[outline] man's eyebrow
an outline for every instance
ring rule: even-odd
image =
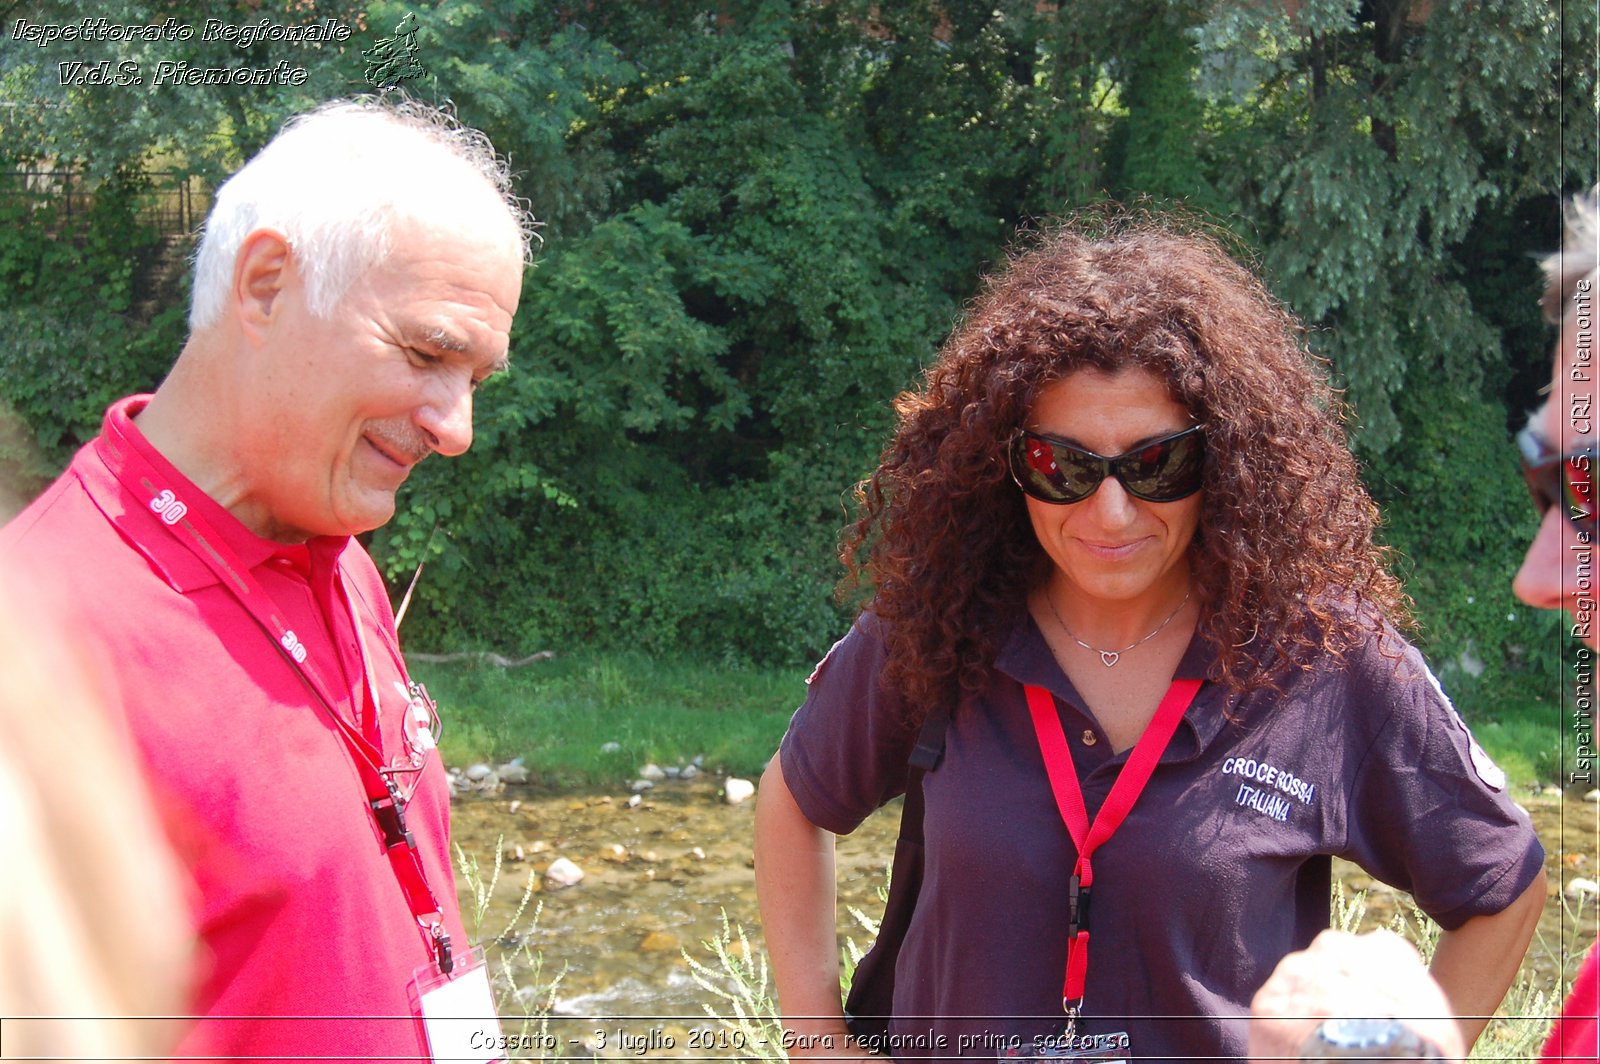
[[[469,346],[465,339],[440,327],[435,327],[425,332],[422,337],[424,342],[435,348],[454,353],[465,352]]]

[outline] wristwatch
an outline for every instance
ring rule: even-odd
[[[1439,1048],[1401,1021],[1393,1018],[1345,1018],[1324,1020],[1300,1046],[1300,1059],[1306,1061],[1355,1058],[1368,1059],[1404,1058],[1437,1061],[1444,1060]]]

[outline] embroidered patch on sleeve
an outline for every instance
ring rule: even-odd
[[[835,652],[848,636],[841,638],[835,642],[818,662],[809,676],[805,679],[805,684],[809,686],[822,672]]]

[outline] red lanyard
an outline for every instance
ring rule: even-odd
[[[1090,892],[1093,881],[1092,854],[1116,831],[1135,804],[1177,726],[1202,684],[1199,679],[1175,679],[1119,774],[1091,827],[1054,697],[1044,687],[1025,685],[1027,702],[1057,806],[1079,855],[1069,884],[1069,946],[1063,990],[1063,1008],[1072,1023],[1082,1003],[1088,964]]]
[[[450,939],[444,924],[442,909],[428,885],[418,849],[405,821],[404,802],[391,774],[384,773],[382,753],[336,710],[335,687],[329,684],[320,663],[310,657],[307,648],[279,616],[275,602],[228,546],[182,499],[110,418],[101,450],[109,468],[127,491],[146,502],[154,518],[209,568],[265,633],[328,714],[353,757],[373,816],[383,834],[383,847],[430,953],[446,975],[454,968]],[[376,690],[367,691],[375,708],[378,704]],[[372,684],[364,669],[363,686]],[[360,617],[353,616],[359,637]]]

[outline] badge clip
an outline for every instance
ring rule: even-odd
[[[439,968],[442,974],[449,975],[454,967],[451,942],[449,935],[441,923],[435,923],[432,928],[432,932]]]
[[[1090,909],[1091,891],[1089,887],[1081,885],[1079,876],[1074,873],[1069,882],[1068,902],[1069,906],[1069,939],[1076,937],[1080,931],[1088,930]]]
[[[397,787],[392,779],[384,779],[389,793],[387,798],[373,799],[370,803],[375,819],[384,835],[383,845],[386,851],[402,845],[415,850],[415,841],[407,826]]]

